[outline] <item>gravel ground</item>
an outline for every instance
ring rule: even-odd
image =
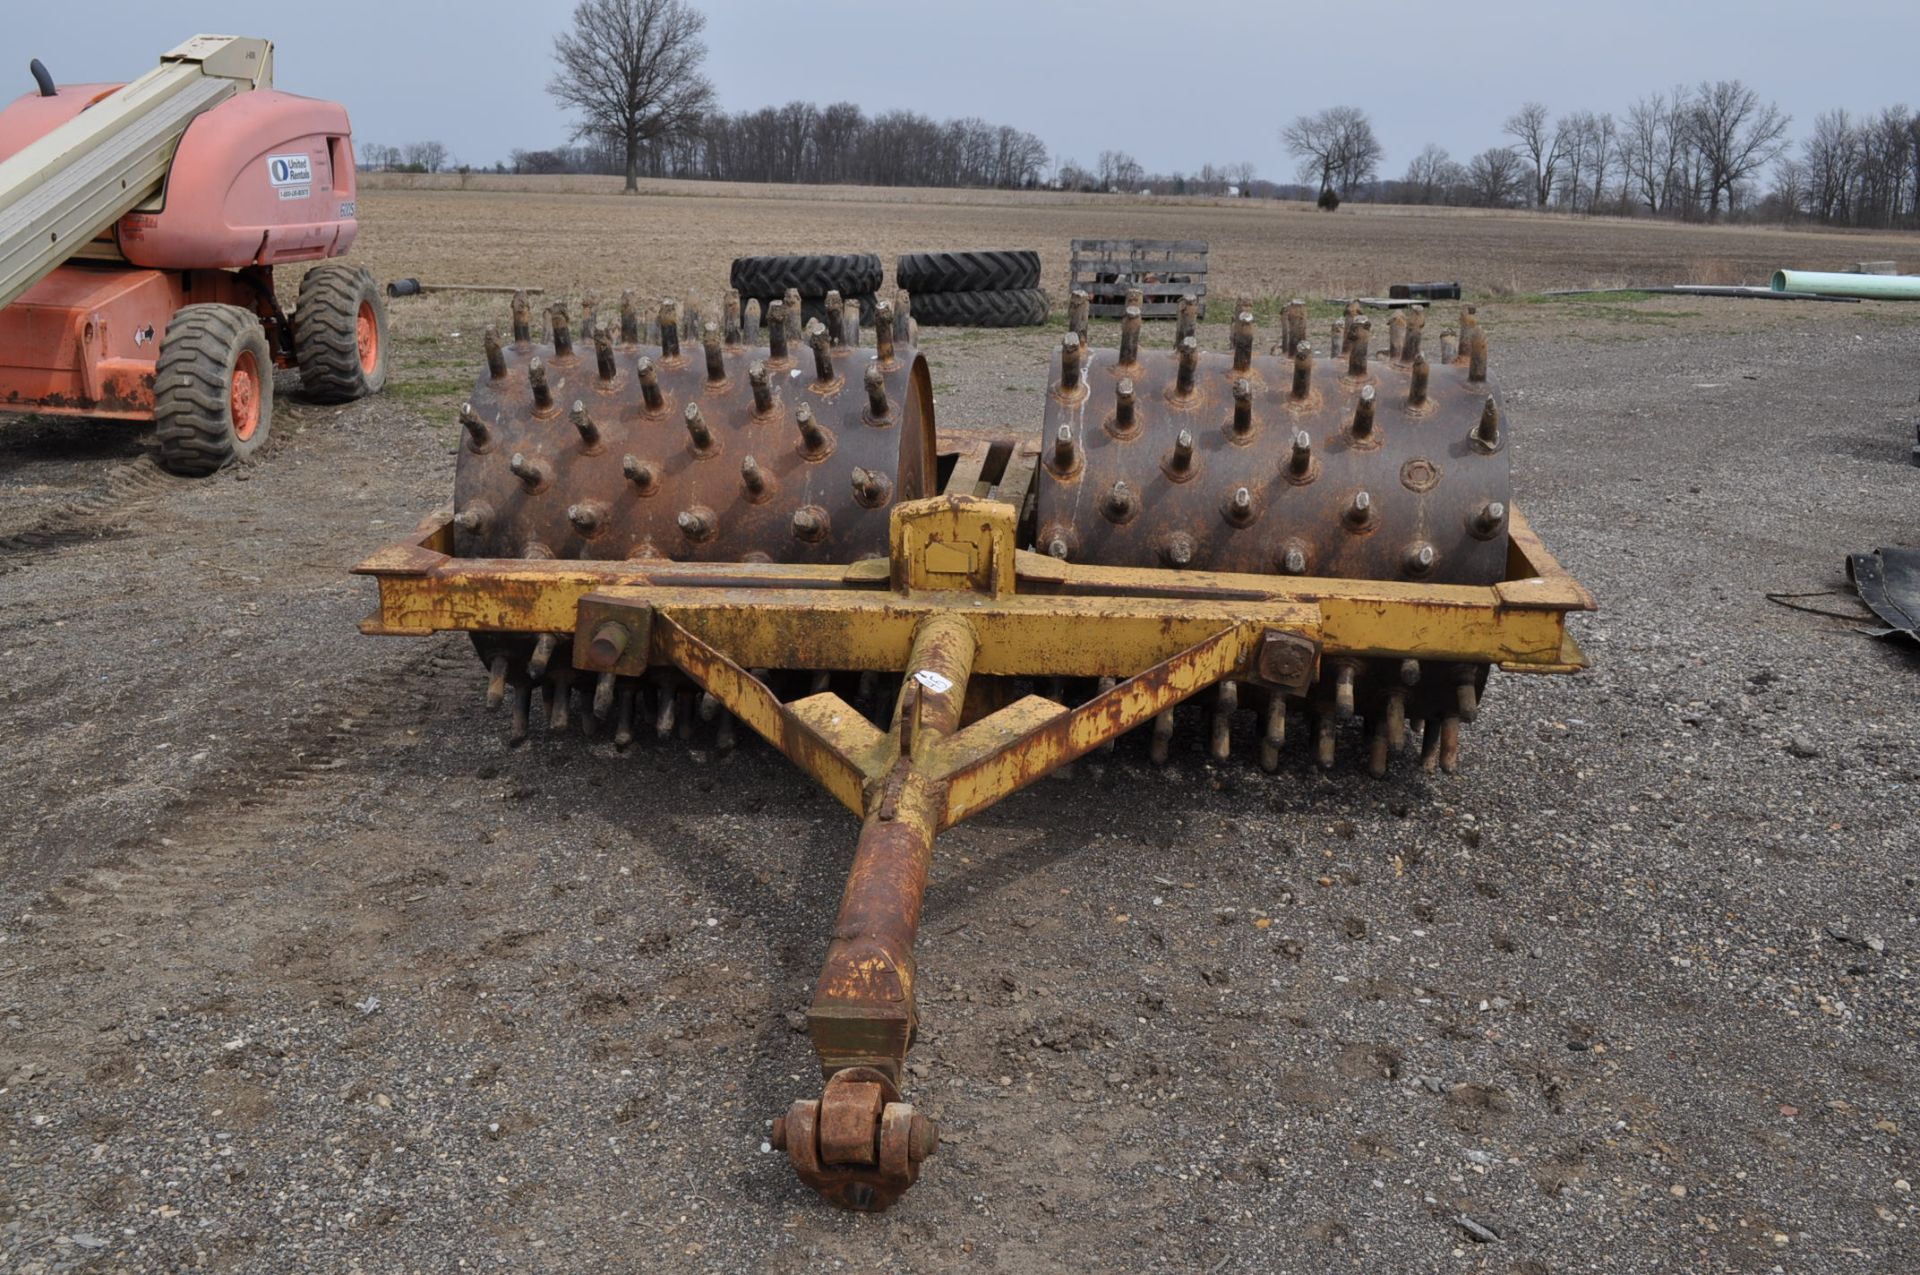
[[[883,1217],[825,1210],[765,1145],[769,1117],[818,1086],[800,1021],[855,835],[854,820],[769,751],[543,739],[511,751],[463,640],[365,640],[353,629],[373,591],[345,569],[448,497],[451,426],[394,398],[336,409],[285,399],[260,462],[197,484],[157,476],[140,430],[20,421],[0,428],[0,769],[14,812],[0,833],[0,1271],[921,1270],[1897,1272],[1919,1268],[1916,1156],[1916,655],[1763,597],[1841,587],[1845,550],[1915,541],[1914,326],[1888,307],[1649,303],[1627,307],[1483,307],[1515,422],[1518,500],[1603,609],[1576,626],[1595,668],[1579,678],[1497,677],[1457,777],[1423,777],[1407,757],[1372,782],[1348,742],[1331,776],[1291,750],[1279,774],[1209,762],[1193,729],[1158,770],[1137,738],[942,837],[922,933],[923,1026],[910,1095],[947,1134],[919,1186]],[[930,337],[947,423],[1028,421],[1045,335]]]

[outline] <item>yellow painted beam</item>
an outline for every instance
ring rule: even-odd
[[[1086,566],[1026,552],[968,554],[969,543],[1009,544],[1003,505],[971,499],[932,522],[922,513],[900,531],[933,565],[916,576],[912,556],[849,565],[456,559],[444,515],[426,522],[411,541],[382,550],[357,568],[380,581],[381,607],[361,628],[373,634],[419,635],[447,630],[572,633],[581,599],[596,592],[678,607],[683,618],[750,665],[898,671],[915,622],[931,608],[957,607],[982,620],[982,674],[1031,673],[1053,676],[1129,676],[1234,620],[1254,620],[1294,630],[1315,614],[1324,654],[1460,660],[1558,672],[1585,664],[1565,630],[1566,612],[1593,609],[1593,598],[1554,561],[1517,509],[1511,513],[1510,581],[1481,587]],[[914,592],[900,593],[893,577],[903,577]]]
[[[1236,625],[1177,653],[1073,709],[1049,714],[1023,700],[950,738],[941,748],[935,765],[947,784],[946,806],[939,825],[943,829],[964,820],[1058,768],[1241,670],[1264,633],[1260,626]],[[1015,715],[999,727],[988,729],[996,717]]]
[[[855,592],[611,589],[593,594],[591,606],[615,609],[622,603],[648,606],[746,667],[795,667],[815,669],[901,671],[917,625],[929,615],[962,614],[977,634],[976,674],[1127,678],[1231,626],[1318,635],[1320,609],[1305,603],[1222,604],[1149,600],[1011,596],[995,600],[937,595],[900,596]],[[656,636],[655,663],[667,657]]]
[[[821,732],[822,717],[794,714],[765,686],[736,661],[698,639],[668,617],[656,616],[653,628],[655,649],[720,701],[723,706],[777,748],[851,810],[863,814],[867,757],[860,751],[872,742],[849,729]]]

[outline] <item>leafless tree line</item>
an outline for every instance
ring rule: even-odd
[[[1047,171],[1048,151],[1042,140],[1029,132],[971,117],[941,122],[912,111],[897,110],[869,116],[849,101],[820,106],[804,101],[739,113],[713,112],[682,136],[652,151],[647,158],[654,175],[715,180],[901,186],[1020,188],[1040,185]]]
[[[371,171],[405,171],[429,173],[440,172],[456,166],[445,145],[437,141],[420,141],[398,146],[375,143],[367,143],[357,147],[357,161],[360,168]]]
[[[881,186],[1038,186],[1046,180],[1046,146],[1033,134],[974,118],[938,121],[910,111],[891,111],[870,117],[850,101],[817,107],[809,101],[749,111],[712,111],[682,131],[638,148],[636,170],[642,177],[681,177],[685,179]],[[624,149],[615,139],[590,136],[581,144],[544,150],[515,150],[511,162],[512,173],[623,173]]]
[[[1489,148],[1460,165],[1440,146],[1429,143],[1384,197],[1405,202],[1466,204],[1490,207],[1528,206],[1594,214],[1651,215],[1699,221],[1757,213],[1761,199],[1760,177],[1787,150],[1789,117],[1739,80],[1723,80],[1642,96],[1622,116],[1582,109],[1555,117],[1543,103],[1527,102],[1503,123],[1509,144]]]
[[[1300,180],[1313,188],[1392,202],[1493,207],[1532,207],[1581,213],[1699,220],[1808,218],[1832,224],[1881,227],[1920,224],[1920,116],[1903,105],[1856,119],[1837,109],[1817,117],[1811,134],[1794,147],[1786,114],[1739,80],[1725,79],[1643,96],[1621,113],[1581,110],[1555,116],[1541,103],[1529,101],[1503,123],[1508,141],[1460,161],[1432,142],[1415,155],[1398,181],[1376,181],[1379,153],[1364,115],[1351,106],[1300,117],[1282,134],[1300,162]]]
[[[1192,173],[1177,171],[1170,173],[1149,172],[1129,153],[1109,150],[1101,152],[1094,166],[1086,166],[1073,159],[1060,160],[1048,185],[1053,189],[1072,191],[1167,195],[1250,195],[1262,190],[1271,194],[1271,184],[1257,182],[1254,164],[1243,162],[1219,165],[1207,161]]]
[[[1802,143],[1798,154],[1785,154],[1776,166],[1769,199],[1783,218],[1806,217],[1823,223],[1880,228],[1920,224],[1920,115],[1902,104],[1856,120],[1841,108],[1817,116],[1811,133]]]
[[[1502,125],[1508,140],[1459,163],[1438,143],[1425,145],[1398,181],[1379,180],[1384,152],[1363,109],[1343,104],[1296,118],[1281,131],[1308,194],[1330,208],[1344,198],[1712,220],[1728,217],[1811,218],[1830,223],[1870,226],[1920,224],[1920,116],[1900,105],[1857,120],[1840,110],[1823,113],[1795,153],[1785,112],[1738,79],[1706,81],[1640,97],[1621,114],[1581,109],[1555,117],[1544,103],[1527,102]],[[704,17],[686,0],[577,0],[571,31],[556,37],[552,95],[576,115],[573,147],[513,154],[515,172],[624,172],[630,191],[638,174],[740,181],[1065,189],[1163,193],[1280,193],[1245,164],[1205,166],[1195,176],[1150,174],[1126,152],[1104,150],[1091,168],[1062,159],[1049,176],[1047,147],[1032,133],[974,118],[940,121],[904,109],[869,117],[854,103],[799,103],[735,113],[713,109],[711,87],[702,75]],[[437,171],[449,163],[438,142],[368,149],[367,166]]]
[[[635,171],[640,176],[746,182],[1016,188],[1042,185],[1048,173],[1048,150],[1031,133],[973,118],[940,122],[907,110],[868,116],[854,103],[794,103],[738,113],[709,112],[673,134],[641,144],[636,153]],[[624,173],[624,143],[590,135],[574,146],[512,153],[510,168],[515,173]]]

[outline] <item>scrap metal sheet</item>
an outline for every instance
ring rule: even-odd
[[[1864,602],[1888,626],[1870,631],[1877,637],[1898,633],[1920,644],[1920,562],[1920,548],[1883,548],[1872,552],[1849,555],[1848,574]]]

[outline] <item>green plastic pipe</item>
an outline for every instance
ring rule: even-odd
[[[1775,292],[1800,292],[1820,295],[1893,300],[1920,300],[1920,275],[1878,275],[1832,272],[1799,271],[1782,269],[1774,272],[1771,281],[1771,290]]]

